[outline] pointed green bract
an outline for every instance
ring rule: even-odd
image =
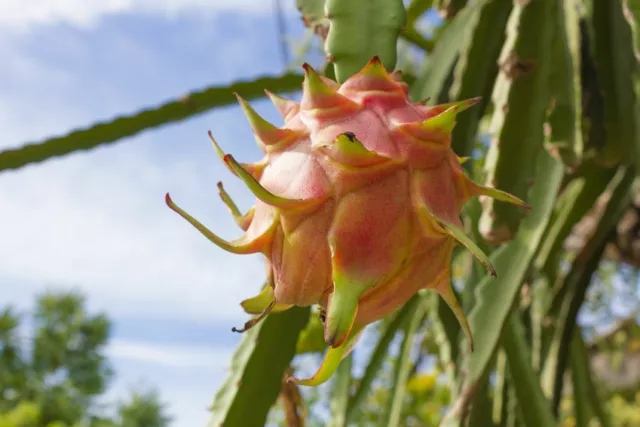
[[[267,190],[234,159],[232,155],[228,154],[224,156],[224,161],[247,186],[252,193],[261,200],[268,205],[283,209],[293,209],[309,205],[313,203],[313,201],[288,199],[274,195]]]
[[[531,209],[530,205],[525,202],[519,198],[512,195],[511,194],[498,189],[486,186],[476,185],[478,184],[472,184],[473,189],[472,191],[477,195],[482,195],[504,202],[527,209]]]
[[[448,134],[452,131],[455,125],[455,119],[458,112],[458,107],[454,106],[441,113],[424,121],[422,125],[424,129],[429,130],[437,130],[442,132]]]
[[[238,226],[242,229],[246,231],[253,217],[254,212],[254,208],[252,208],[244,215],[242,215],[236,205],[228,194],[225,190],[221,181],[217,185],[219,190],[219,194],[222,200],[228,208],[234,220]]]
[[[492,277],[497,277],[495,269],[492,265],[488,257],[469,236],[466,235],[463,229],[453,224],[447,223],[434,217],[438,223],[445,231],[448,234],[470,251],[476,259],[481,262],[488,271]]]
[[[325,328],[325,340],[334,348],[342,345],[347,339],[352,329],[357,312],[359,299],[364,292],[373,285],[369,283],[355,283],[342,275],[340,271],[336,269],[334,263],[333,281],[334,279],[334,291],[330,294],[327,310]]]
[[[275,299],[272,285],[266,284],[260,293],[254,297],[245,300],[240,303],[245,312],[249,314],[259,314],[264,312]],[[275,303],[271,309],[271,313],[276,313],[284,311],[290,308],[293,305],[285,304],[281,304]]]
[[[462,308],[455,294],[449,281],[449,271],[441,281],[441,284],[436,289],[436,290],[454,314],[466,336],[470,346],[471,351],[474,351],[474,341],[470,326]],[[495,275],[495,270],[492,275]]]
[[[322,147],[322,150],[328,154],[332,159],[341,164],[353,167],[369,167],[384,163],[392,160],[387,157],[382,156],[365,148],[361,142],[357,139],[356,135],[350,132],[346,132],[337,136],[335,140],[330,145]]]
[[[317,386],[325,382],[333,375],[343,358],[347,356],[360,337],[362,330],[355,331],[355,329],[347,341],[346,339],[339,347],[329,347],[321,365],[317,372],[310,378],[306,379],[298,379],[294,377],[290,377],[288,381],[301,385],[308,386]]]
[[[231,242],[225,240],[216,235],[208,229],[202,224],[175,204],[167,192],[166,199],[166,204],[174,211],[184,218],[208,239],[222,249],[235,254],[248,254],[259,253],[264,249],[262,240],[259,237],[253,240],[249,240],[246,236]]]

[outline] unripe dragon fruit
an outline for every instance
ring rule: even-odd
[[[238,98],[265,156],[255,164],[240,164],[229,154],[224,154],[211,135],[215,149],[231,172],[243,181],[257,198],[255,206],[243,216],[219,183],[220,195],[245,233],[241,238],[230,242],[221,239],[173,203],[167,193],[166,203],[222,249],[239,254],[263,253],[266,261],[267,284],[259,295],[241,303],[246,312],[258,315],[245,324],[244,331],[269,314],[297,306],[321,305],[325,341],[331,346],[318,372],[307,380],[291,380],[306,385],[317,385],[327,380],[353,346],[365,326],[384,317],[404,304],[419,290],[427,288],[437,291],[455,313],[473,348],[469,325],[450,285],[450,267],[453,248],[458,242],[465,246],[495,275],[487,257],[463,232],[459,214],[469,197],[483,195],[525,207],[525,203],[512,195],[476,184],[465,175],[459,159],[450,147],[450,136],[458,113],[476,103],[477,99],[429,107],[408,101],[406,84],[401,81],[399,71],[389,74],[377,58],[373,58],[363,70],[340,85],[319,75],[306,63],[302,98],[300,104],[266,92],[284,118],[285,124],[279,128],[262,119],[245,100]]]

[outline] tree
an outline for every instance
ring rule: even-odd
[[[134,393],[129,401],[119,404],[117,423],[100,415],[96,403],[96,398],[103,394],[113,373],[104,354],[111,327],[109,319],[103,314],[90,315],[86,311],[84,297],[76,293],[47,293],[38,297],[30,323],[31,333],[22,328],[22,317],[10,307],[5,308],[0,317],[0,425],[14,426],[39,425],[57,427],[86,425],[91,426],[125,425],[136,426],[161,427],[168,425],[169,419],[164,413],[164,408],[155,392]]]

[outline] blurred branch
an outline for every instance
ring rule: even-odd
[[[112,143],[126,137],[132,136],[142,131],[179,121],[201,114],[211,109],[236,103],[236,99],[232,94],[237,91],[247,100],[265,97],[264,88],[274,92],[293,92],[301,89],[302,76],[295,74],[286,74],[278,77],[261,77],[251,81],[236,82],[226,86],[215,86],[191,93],[177,99],[171,100],[157,107],[151,107],[129,115],[119,116],[106,122],[97,123],[85,128],[72,131],[66,135],[49,138],[40,142],[26,144],[20,147],[0,152],[0,171],[16,169],[32,163],[37,163],[54,157],[66,155],[77,151],[91,149],[104,144]]]

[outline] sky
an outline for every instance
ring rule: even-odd
[[[130,389],[146,385],[157,387],[177,427],[203,426],[208,418],[207,407],[222,380],[238,336],[230,331],[246,319],[237,303],[257,292],[263,282],[263,268],[259,257],[231,255],[214,246],[164,205],[164,193],[171,192],[174,201],[226,239],[241,235],[217,194],[216,184],[220,179],[242,209],[250,208],[253,196],[221,165],[206,135],[210,128],[221,146],[242,161],[254,161],[261,157],[240,108],[233,106],[137,135],[114,144],[0,174],[0,307],[11,304],[28,314],[37,295],[47,290],[78,290],[85,294],[90,312],[105,311],[113,322],[113,334],[106,351],[117,375],[108,392],[108,399],[125,398]],[[0,9],[0,150],[38,141],[167,100],[210,85],[221,85],[284,72],[271,2],[256,0],[107,0],[95,3],[84,0],[26,0],[1,0]],[[303,31],[292,2],[285,1],[288,28],[293,38]],[[281,119],[273,106],[263,101],[252,103],[265,118],[279,124]]]

